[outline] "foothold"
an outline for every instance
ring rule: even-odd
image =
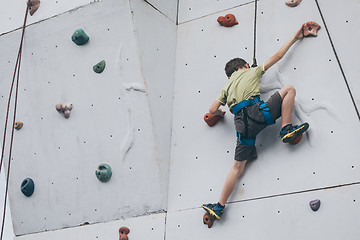
[[[233,14],[226,14],[228,15],[218,17],[217,21],[218,21],[220,25],[226,27],[230,27],[238,24],[238,22]]]
[[[39,7],[40,3],[40,1],[38,0],[28,0],[27,5],[28,5],[28,9],[30,13],[31,16],[36,12]]]
[[[295,145],[299,143],[301,141],[303,134],[302,134],[298,136],[289,142],[290,144]]]
[[[23,123],[19,121],[16,121],[14,124],[14,128],[17,130],[19,130],[23,127]]]
[[[33,194],[35,186],[34,182],[31,178],[28,178],[24,179],[21,185],[21,191],[25,196],[29,197]]]
[[[95,65],[93,67],[94,72],[99,73],[99,74],[102,73],[105,68],[106,64],[105,60],[103,60],[101,61]]]
[[[312,36],[316,37],[319,29],[321,28],[320,25],[315,22],[311,21],[307,22],[303,25],[303,33],[304,37],[307,37]]]
[[[288,0],[290,1],[286,1],[285,4],[290,7],[294,7],[298,6],[301,2],[303,0]]]
[[[204,116],[204,120],[208,125],[209,126],[211,127],[215,125],[219,120],[223,118],[223,116],[218,115],[214,115],[210,113],[206,113]]]
[[[73,104],[71,103],[67,104],[61,103],[57,103],[55,107],[56,109],[60,114],[66,118],[69,118],[70,116],[70,112],[73,108]]]
[[[83,45],[88,42],[89,38],[89,37],[82,29],[78,29],[73,33],[72,37],[72,41],[76,44],[79,45]]]
[[[124,226],[122,227],[120,227],[119,232],[119,240],[128,240],[128,235],[127,237],[128,233],[129,235],[130,229]]]
[[[318,199],[310,201],[309,206],[310,204],[310,206],[313,211],[317,211],[320,207],[321,201]]]
[[[111,167],[107,164],[103,163],[104,164],[100,164],[95,172],[96,176],[101,182],[105,182],[109,181],[112,175]]]
[[[208,228],[211,228],[215,220],[216,219],[207,212],[203,215],[203,223],[206,225],[208,225]]]

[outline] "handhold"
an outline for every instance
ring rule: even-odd
[[[207,212],[203,215],[203,223],[206,225],[208,225],[208,228],[211,228],[215,220],[216,219]]]
[[[321,28],[320,25],[315,22],[311,21],[308,22],[303,25],[303,33],[304,37],[312,36],[316,37],[317,35],[318,30]]]
[[[215,125],[222,117],[223,119],[223,116],[218,115],[214,115],[210,113],[206,113],[204,116],[204,121],[211,127]]]
[[[81,29],[77,29],[73,34],[72,36],[72,40],[75,44],[79,45],[83,45],[88,42],[89,38],[87,34]]]
[[[69,118],[70,116],[70,110],[66,109],[63,113],[63,114],[65,118]]]
[[[303,134],[300,135],[296,137],[288,143],[291,143],[289,144],[295,145],[299,143],[301,141],[302,137]]]
[[[35,186],[34,182],[31,178],[28,178],[24,179],[21,185],[21,191],[25,196],[29,197],[33,194]]]
[[[218,17],[217,22],[218,20],[219,24],[225,27],[230,27],[238,24],[238,22],[236,20],[235,16],[232,14],[227,14],[227,16],[226,14],[224,18],[223,16]]]
[[[95,65],[93,67],[94,72],[98,73],[102,73],[105,68],[106,64],[105,60],[103,60],[101,61]]]
[[[14,124],[14,128],[17,130],[19,130],[23,127],[23,123],[19,121],[16,121]]]
[[[310,204],[310,206],[313,211],[317,211],[320,207],[321,201],[318,199],[310,201],[309,206]]]
[[[58,112],[66,118],[69,118],[70,116],[70,112],[73,108],[73,104],[71,103],[67,104],[61,103],[57,103],[55,107]]]
[[[128,236],[127,235],[129,234],[130,230],[129,228],[122,226],[124,227],[120,227],[119,232],[119,240],[128,240]]]
[[[27,5],[28,5],[28,9],[30,13],[31,16],[36,12],[39,7],[40,3],[40,1],[38,0],[28,0]]]
[[[99,165],[95,173],[97,178],[102,182],[106,182],[111,179],[112,174],[111,167],[107,164],[104,163]]]
[[[301,2],[303,0],[288,0],[290,1],[286,1],[285,4],[290,7],[294,7],[298,6]]]

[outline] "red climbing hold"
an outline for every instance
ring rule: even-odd
[[[210,113],[206,113],[204,116],[204,121],[211,127],[215,125],[222,117],[223,119],[223,116],[218,115],[214,115]]]
[[[218,20],[219,24],[225,27],[230,27],[238,24],[238,22],[236,20],[235,16],[232,14],[226,14],[228,15],[218,17],[217,22]]]
[[[129,234],[130,230],[129,228],[122,226],[124,227],[120,227],[119,232],[119,240],[128,240],[128,236],[127,235]]]
[[[211,228],[215,220],[216,219],[207,212],[203,215],[203,223],[206,225],[208,225],[208,228]]]
[[[316,37],[317,35],[318,30],[321,28],[320,25],[315,22],[311,21],[307,22],[303,25],[303,31],[304,37],[312,36]]]
[[[290,7],[294,7],[298,6],[301,2],[303,0],[288,0],[290,1],[286,1],[285,4]]]
[[[39,7],[40,3],[40,0],[28,0],[27,4],[28,6],[29,11],[31,16],[36,12]]]

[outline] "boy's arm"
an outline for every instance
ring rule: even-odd
[[[265,72],[267,70],[281,59],[283,58],[283,57],[289,49],[296,41],[301,39],[304,37],[303,32],[303,24],[301,27],[290,40],[283,45],[273,56],[264,63],[264,68]]]
[[[223,116],[225,113],[225,111],[223,111],[220,109],[218,108],[222,105],[225,105],[218,100],[215,100],[211,106],[210,105],[209,113],[213,114],[214,115],[218,115]]]

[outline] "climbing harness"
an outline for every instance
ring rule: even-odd
[[[271,125],[275,123],[275,120],[272,118],[269,107],[268,108],[268,103],[263,101],[257,96],[247,100],[244,100],[234,106],[232,109],[233,114],[235,115],[241,111],[242,110],[244,115],[244,119],[243,119],[245,126],[245,130],[242,136],[238,131],[236,134],[240,142],[245,145],[254,145],[256,140],[256,138],[248,138],[248,120],[258,124],[262,124]],[[251,106],[256,104],[259,103],[259,108],[261,111],[265,120],[266,121],[258,121],[255,119],[249,116],[247,110],[247,106]]]
[[[254,21],[254,46],[253,59],[253,63],[251,67],[257,67],[256,54],[256,33],[257,17],[257,0],[255,0],[255,6]]]

